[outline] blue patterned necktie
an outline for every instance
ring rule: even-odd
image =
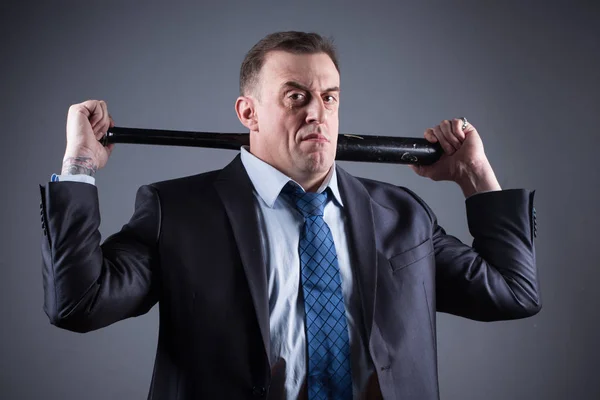
[[[289,183],[284,190],[292,199],[306,220],[300,236],[299,247],[301,278],[304,300],[308,362],[307,386],[308,400],[323,399],[352,399],[352,384],[349,341],[344,302],[341,287],[341,280],[335,247],[330,229],[323,218],[324,207],[327,200],[327,191],[320,193],[305,192],[296,185]]]

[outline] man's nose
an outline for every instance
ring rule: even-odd
[[[324,103],[322,99],[315,96],[307,106],[307,115],[306,119],[307,123],[323,123],[327,117],[327,111]]]

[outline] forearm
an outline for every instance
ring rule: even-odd
[[[533,202],[534,192],[518,189],[512,189],[494,193],[486,193],[467,199],[467,211],[469,230],[474,239],[472,247],[468,247],[452,237],[438,230],[434,238],[438,274],[437,289],[439,311],[447,312],[478,320],[498,320],[520,318],[532,315],[538,312],[541,306],[538,288],[534,239]]]
[[[82,332],[100,328],[122,319],[145,312],[156,302],[152,287],[152,272],[157,259],[155,248],[156,233],[144,230],[156,226],[154,213],[138,209],[132,220],[145,222],[143,228],[131,223],[125,226],[121,232],[112,236],[101,246],[99,229],[100,219],[96,186],[69,182],[53,183],[42,189],[43,207],[47,235],[44,239],[42,246],[45,301],[44,308],[50,320],[54,325],[70,330]]]
[[[90,292],[100,276],[102,265],[102,253],[100,249],[100,236],[98,229],[100,219],[97,201],[73,201],[74,196],[96,191],[95,187],[86,187],[84,191],[70,183],[61,183],[60,191],[55,187],[42,187],[43,216],[47,230],[42,245],[44,290],[45,294],[44,308],[52,323],[59,326],[67,320],[76,318],[83,305],[94,294]]]
[[[457,182],[466,198],[478,193],[501,190],[501,187],[488,160],[484,159],[485,160],[474,161],[467,165],[462,166]]]

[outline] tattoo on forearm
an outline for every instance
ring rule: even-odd
[[[61,174],[66,175],[85,174],[90,176],[94,176],[98,168],[97,167],[90,157],[69,157],[64,160]]]

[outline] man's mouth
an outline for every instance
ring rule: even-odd
[[[324,135],[317,133],[311,133],[313,134],[309,134],[303,137],[302,141],[311,141],[325,143],[325,142],[329,142],[329,139]]]

